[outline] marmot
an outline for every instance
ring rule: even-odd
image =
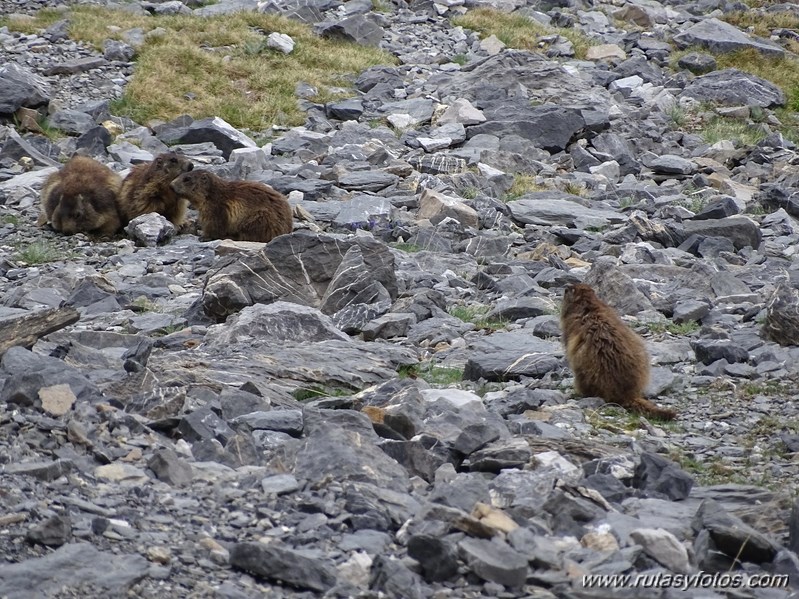
[[[649,378],[649,357],[642,339],[623,322],[614,309],[601,301],[590,286],[582,283],[566,287],[562,304],[561,321],[566,357],[575,376],[575,387],[578,395],[599,397],[635,412],[663,419],[674,419],[677,412],[659,407],[642,397]]]
[[[198,210],[200,227],[206,239],[218,239],[227,238],[242,241],[268,242],[279,235],[291,233],[293,228],[292,210],[287,200],[283,195],[267,185],[251,181],[227,181],[208,171],[194,171],[180,176],[171,183],[172,188],[181,198],[185,198]]]
[[[152,162],[134,166],[122,183],[119,198],[120,213],[125,223],[140,215],[152,212],[160,213],[178,227],[184,223],[188,203],[177,196],[170,186],[171,181],[180,175],[193,169],[193,165],[189,159],[174,152],[159,154]]]
[[[45,182],[41,194],[42,211],[38,221],[38,226],[43,226],[49,221],[53,229],[69,235],[81,232],[93,235],[104,236],[114,235],[121,227],[121,221],[117,203],[117,197],[123,180],[119,175],[106,166],[89,157],[79,155],[75,155],[57,172],[49,176]]]

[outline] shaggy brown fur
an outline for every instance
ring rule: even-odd
[[[189,159],[174,152],[162,153],[150,163],[134,166],[123,182],[119,197],[120,212],[125,223],[140,215],[152,212],[158,212],[178,227],[184,223],[187,207],[186,199],[179,199],[169,184],[178,176],[193,169],[193,165]]]
[[[598,298],[591,287],[585,284],[577,284],[566,288],[562,305],[561,320],[566,357],[575,375],[575,387],[578,395],[599,397],[635,412],[663,419],[673,419],[678,415],[674,411],[660,408],[642,397],[649,378],[649,357],[642,339],[624,323],[614,310]]]
[[[199,211],[199,223],[205,238],[212,239],[228,238],[241,241],[268,242],[279,235],[291,233],[293,227],[292,210],[286,198],[281,194],[265,184],[249,181],[227,181],[208,171],[195,171],[180,176],[172,182],[172,188],[180,197],[185,198]]]
[[[71,158],[62,169],[48,177],[41,192],[42,211],[38,221],[40,227],[50,222],[53,229],[69,235],[81,232],[99,236],[112,236],[122,227],[117,204],[117,197],[122,181],[120,176],[104,165],[88,157],[77,155]]]

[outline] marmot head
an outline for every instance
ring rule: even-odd
[[[200,170],[189,173],[183,173],[172,181],[170,186],[174,192],[180,196],[185,196],[191,201],[201,201],[205,199],[206,192],[211,185],[210,173]]]
[[[82,231],[91,230],[98,219],[98,215],[94,207],[89,201],[81,195],[74,196],[62,195],[52,215],[51,220],[53,229],[64,233],[68,235],[72,235]]]
[[[157,172],[174,178],[180,174],[193,170],[193,163],[187,158],[174,152],[167,152],[159,155],[153,162],[153,167]]]

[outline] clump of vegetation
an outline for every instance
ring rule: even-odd
[[[487,317],[490,310],[490,306],[476,305],[464,306],[453,306],[448,309],[448,314],[465,322],[472,323],[479,329],[498,330],[506,327],[508,321],[501,319]]]
[[[432,385],[441,386],[446,386],[463,381],[464,372],[462,368],[448,367],[436,365],[433,361],[428,361],[423,363],[399,367],[398,372],[400,378],[420,378]]]
[[[317,385],[306,387],[299,387],[292,392],[292,396],[298,401],[303,401],[317,399],[324,397],[344,397],[352,395],[355,391],[349,391],[342,389],[330,389]]]
[[[39,240],[18,248],[14,255],[15,259],[31,266],[41,264],[57,261],[66,258],[63,254],[53,242],[49,240]]]
[[[562,28],[546,26],[522,15],[510,14],[488,8],[478,8],[467,12],[466,14],[453,19],[453,24],[477,31],[487,36],[494,35],[508,47],[536,51],[541,49],[541,44],[538,38],[557,34],[569,40],[572,44],[577,58],[585,58],[588,48],[596,43],[574,28]]]
[[[113,103],[112,108],[116,114],[144,123],[152,119],[171,119],[182,114],[188,114],[196,118],[219,116],[235,127],[261,131],[269,128],[272,124],[297,125],[304,123],[305,115],[297,106],[295,88],[298,82],[306,82],[320,90],[319,103],[341,96],[339,88],[349,85],[345,77],[379,64],[392,64],[396,61],[391,55],[378,49],[318,37],[305,25],[279,16],[246,11],[201,18],[190,15],[153,16],[95,6],[75,5],[66,14],[61,10],[43,9],[32,19],[1,18],[0,23],[15,31],[35,33],[66,17],[69,21],[69,34],[72,39],[90,44],[100,50],[105,39],[122,39],[123,33],[110,25],[124,22],[126,29],[141,28],[145,33],[145,43],[138,49],[136,70],[122,97]],[[275,30],[289,35],[297,42],[294,51],[289,55],[267,48],[264,43],[267,35]]]
[[[700,328],[698,323],[694,321],[687,321],[689,322],[679,323],[669,322],[665,323],[661,322],[657,322],[647,323],[647,329],[652,333],[658,334],[666,332],[672,334],[672,335],[683,336],[689,335]]]
[[[532,174],[522,173],[514,175],[514,180],[512,185],[503,198],[505,202],[512,201],[528,193],[548,190],[548,188],[537,183],[536,182],[536,176]]]
[[[751,30],[757,37],[769,38],[773,29],[784,29],[795,30],[799,29],[799,17],[792,11],[768,12],[748,10],[731,12],[724,14],[721,19],[743,30]],[[787,40],[787,48],[794,53],[799,50],[799,44],[794,40]],[[750,0],[750,3],[758,3],[762,6],[768,4],[760,0]]]

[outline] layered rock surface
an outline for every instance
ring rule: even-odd
[[[758,39],[715,18],[739,5],[681,2],[561,3],[494,0],[388,2],[277,0],[259,3],[225,0],[198,9],[176,2],[142,5],[145,10],[205,15],[243,9],[281,13],[313,25],[319,34],[381,46],[398,60],[357,75],[351,97],[325,105],[306,98],[307,125],[276,133],[264,148],[217,117],[183,118],[151,129],[114,116],[123,132],[115,137],[103,126],[134,68],[132,46],[109,40],[103,55],[70,40],[64,23],[26,36],[0,28],[0,240],[0,448],[3,488],[0,498],[0,597],[166,597],[789,597],[799,580],[799,510],[794,503],[797,473],[797,270],[793,262],[799,242],[795,144],[783,136],[774,107],[785,104],[785,90],[738,69],[715,70],[713,57],[701,53],[670,60],[685,45],[722,53],[748,47],[770,56],[788,53],[778,41]],[[119,171],[153,156],[169,144],[224,176],[261,180],[288,194],[298,216],[294,233],[264,244],[204,241],[147,219],[116,241],[100,242],[35,228],[40,186],[62,157],[82,148]],[[648,397],[681,413],[675,424],[651,423],[592,398],[576,398],[559,340],[558,304],[566,283],[588,281],[644,335],[654,363]],[[596,46],[589,60],[576,60],[571,42],[556,34],[540,40],[542,53],[512,49],[451,24],[451,17],[485,5],[580,31]],[[589,575],[691,575],[699,573],[790,576],[788,588],[692,588],[590,586]],[[763,133],[756,144],[710,143],[677,122],[682,111],[694,118],[736,118]],[[50,105],[50,120],[70,135],[55,142],[25,131],[11,116]],[[0,2],[3,13],[32,13],[55,2]]]

